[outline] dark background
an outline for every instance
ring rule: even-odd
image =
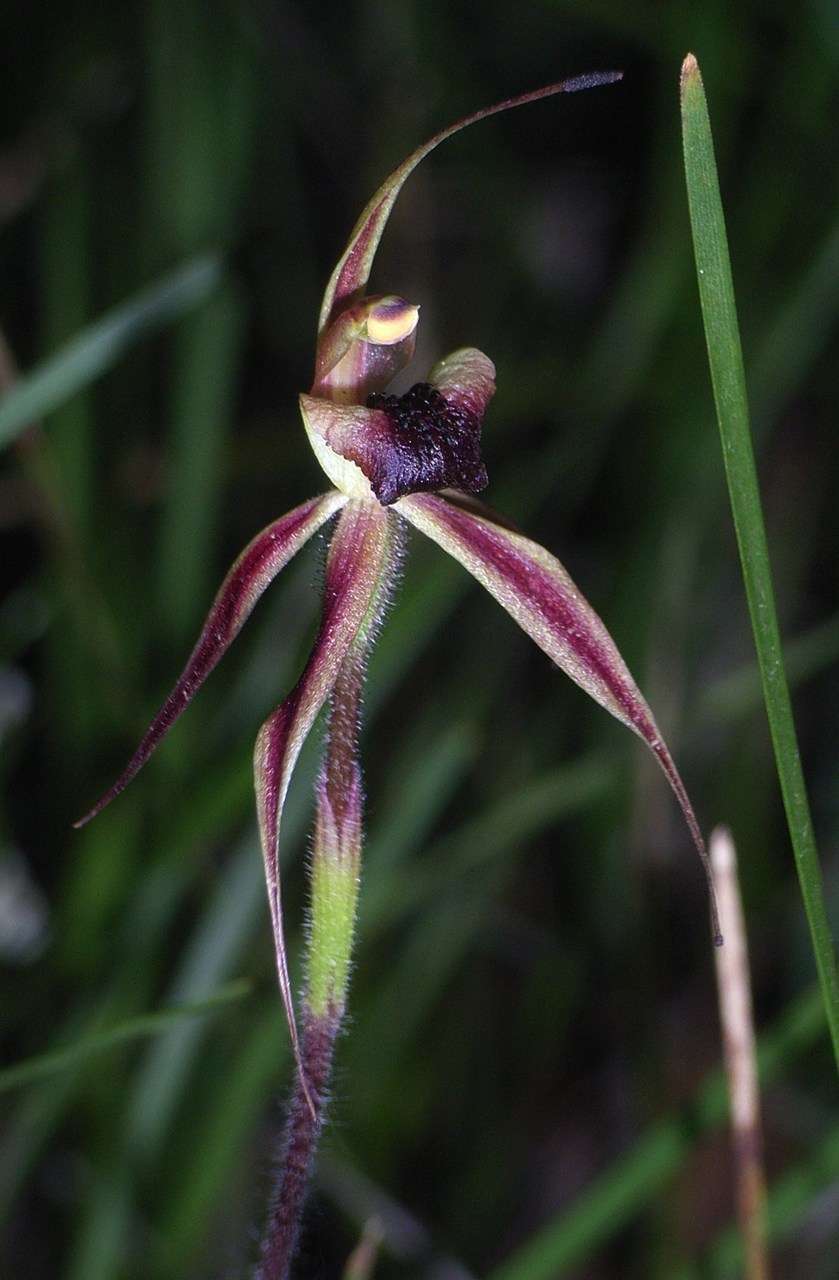
[[[706,366],[681,165],[677,86],[681,57],[693,48],[706,78],[728,220],[766,514],[799,729],[834,920],[837,899],[836,300],[839,271],[835,134],[839,24],[833,3],[415,3],[150,3],[8,6],[1,33],[0,312],[5,385],[103,313],[201,251],[223,255],[223,282],[199,308],[142,341],[6,452],[0,465],[3,601],[0,607],[0,729],[5,800],[0,815],[0,908],[6,1062],[75,1048],[60,1069],[1,1097],[0,1180],[5,1275],[96,1280],[244,1275],[270,1180],[271,1156],[290,1068],[263,897],[249,762],[256,730],[299,672],[317,617],[320,547],[289,567],[161,753],[122,799],[81,834],[69,825],[115,775],[182,663],[227,564],[264,523],[325,486],[296,417],[296,392],[309,386],[319,296],[356,216],[382,177],[436,128],[479,106],[582,70],[623,67],[623,85],[538,104],[481,124],[445,145],[410,179],[387,232],[371,283],[422,303],[421,346],[410,382],[453,346],[477,344],[497,362],[499,389],[484,428],[491,501],[558,554],[606,621],[657,714],[706,829],[725,819],[738,837],[760,1031],[777,1037],[763,1105],[779,1277],[835,1276],[839,1166],[831,1053],[812,993],[814,970],[757,686]],[[369,835],[351,1010],[299,1275],[339,1276],[366,1220],[378,1213],[386,1237],[377,1276],[485,1277],[509,1257],[505,1278],[736,1276],[729,1143],[700,1089],[721,1060],[703,877],[668,789],[642,747],[558,673],[462,571],[414,538],[400,591],[372,665],[365,740]],[[285,850],[287,920],[297,974],[314,743],[292,792]],[[237,977],[248,989],[206,1016],[182,1017],[106,1051],[86,1052],[91,1035],[174,1004],[201,1002]]]

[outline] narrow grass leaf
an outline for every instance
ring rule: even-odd
[[[213,253],[196,257],[119,306],[115,307],[19,380],[13,389],[0,402],[0,447],[9,443],[32,422],[58,407],[113,366],[124,352],[143,337],[188,312],[213,293],[222,278],[222,261],[220,255]]]
[[[804,1159],[796,1163],[773,1183],[768,1194],[768,1236],[773,1243],[789,1242],[793,1232],[797,1232],[795,1255],[785,1254],[786,1265],[793,1266],[791,1259],[794,1255],[797,1266],[795,1274],[808,1276],[808,1280],[830,1280],[835,1274],[835,1252],[831,1253],[830,1242],[835,1240],[835,1190],[839,1176],[839,1130],[829,1126],[827,1133]],[[744,1275],[743,1267],[744,1259],[742,1238],[734,1228],[727,1228],[704,1256],[695,1263],[691,1262],[671,1272],[668,1280],[737,1280]],[[815,1262],[818,1256],[823,1266]]]
[[[161,518],[157,565],[161,629],[174,647],[188,639],[210,583],[206,576],[212,571],[215,528],[220,507],[225,448],[235,415],[235,398],[246,312],[236,288],[225,282],[207,303],[182,321],[172,335],[172,371],[166,452],[166,499]]]
[[[774,752],[798,874],[836,1059],[839,1066],[839,981],[825,905],[821,872],[784,667],[763,515],[752,444],[743,360],[726,232],[704,86],[695,57],[689,53],[682,66],[681,93],[684,160],[699,289],[714,397],[732,510]]]
[[[245,979],[228,983],[204,1000],[132,1018],[114,1027],[80,1038],[69,1045],[26,1060],[0,1072],[0,1093],[20,1088],[74,1066],[86,1058],[134,1040],[158,1035],[187,1018],[193,1018],[211,1013],[248,995],[252,985]]]
[[[697,1135],[722,1125],[727,1115],[727,1095],[723,1071],[715,1071],[703,1085],[692,1103],[650,1127],[631,1150],[613,1162],[600,1179],[593,1183],[568,1210],[557,1215],[491,1274],[489,1280],[556,1280],[610,1239],[665,1187],[695,1147]],[[824,1011],[819,991],[812,988],[790,1005],[772,1029],[759,1038],[758,1070],[763,1086],[780,1076],[784,1068],[818,1041],[825,1031]]]

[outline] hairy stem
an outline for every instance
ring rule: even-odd
[[[315,1017],[307,1010],[304,1015],[303,1032],[301,1040],[301,1060],[308,1090],[308,1098],[301,1077],[297,1075],[288,1113],[281,1157],[279,1179],[270,1204],[260,1259],[254,1274],[254,1280],[284,1280],[288,1276],[298,1237],[301,1217],[310,1175],[325,1115],[336,1039],[342,1019],[337,1011],[331,1016]]]
[[[300,1067],[289,1109],[278,1184],[271,1204],[255,1280],[286,1280],[294,1256],[306,1192],[325,1114],[335,1044],[345,1011],[355,924],[362,845],[363,794],[359,756],[359,739],[362,695],[368,653],[395,571],[399,545],[394,537],[393,551],[376,593],[375,602],[339,672],[332,692],[326,754],[316,789],[317,809],[312,854],[312,897],[308,943],[308,986],[304,1004]]]

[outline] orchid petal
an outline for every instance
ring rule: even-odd
[[[301,411],[311,443],[333,481],[353,493],[371,492],[385,506],[403,495],[451,486],[474,492],[486,487],[487,475],[479,449],[483,414],[495,388],[495,370],[492,361],[477,349],[464,348],[446,357],[433,368],[428,382],[416,384],[402,396],[369,395],[367,407],[340,404],[317,396],[301,395]]]
[[[480,582],[546,654],[587,693],[643,739],[655,755],[677,799],[709,879],[715,941],[721,942],[705,844],[682,780],[650,710],[600,618],[583,597],[560,562],[543,547],[504,525],[487,507],[479,514],[441,496],[420,494],[400,498],[394,507],[407,521],[442,547]]]
[[[393,543],[392,519],[376,502],[353,501],[346,506],[333,535],[326,567],[324,608],[319,633],[303,674],[294,690],[264,724],[258,736],[254,756],[257,806],[280,989],[296,1058],[300,1069],[299,1046],[283,931],[278,854],[281,818],[291,776],[302,746],[334,684],[354,641],[375,621],[378,601],[391,570]]]
[[[178,681],[149,727],[123,773],[88,813],[73,825],[81,827],[93,818],[125,789],[188,705],[204,681],[217,664],[239,632],[262,594],[277,574],[325,522],[348,501],[343,494],[332,492],[301,505],[268,526],[252,540],[235,562],[219,590],[199,638]]]
[[[428,381],[438,390],[449,405],[481,422],[496,388],[494,363],[477,348],[461,348],[440,360],[431,370]]]
[[[376,251],[394,204],[405,181],[424,158],[443,141],[472,124],[498,113],[561,93],[573,92],[611,83],[621,79],[620,71],[580,75],[535,91],[516,96],[468,115],[438,133],[417,149],[386,179],[366,206],[351,235],[348,245],[333,272],[323,298],[318,331],[320,335],[345,301],[360,293],[368,281]]]

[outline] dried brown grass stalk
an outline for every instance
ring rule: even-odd
[[[725,1062],[730,1100],[738,1217],[743,1238],[746,1280],[769,1280],[769,1262],[766,1235],[766,1201],[762,1154],[760,1107],[747,940],[738,878],[736,850],[731,833],[726,827],[717,827],[710,838],[710,856],[721,926],[726,945],[715,950],[715,958]]]

